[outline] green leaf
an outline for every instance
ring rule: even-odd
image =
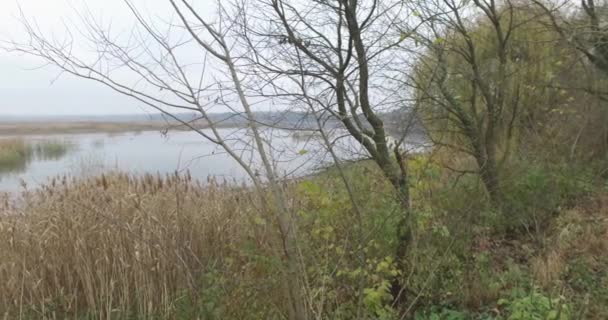
[[[558,311],[556,310],[551,310],[547,315],[547,320],[557,320],[558,318]]]
[[[265,225],[265,221],[262,217],[258,216],[254,217],[254,223],[257,225]]]

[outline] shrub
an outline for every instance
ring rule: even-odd
[[[472,318],[464,312],[460,311],[453,310],[447,307],[433,306],[428,310],[416,313],[414,320],[467,320]]]
[[[533,289],[530,293],[526,293],[520,290],[515,290],[512,294],[510,298],[498,300],[499,305],[506,309],[509,315],[506,320],[566,320],[570,319],[570,306],[565,302],[563,297],[551,298],[538,291],[537,289]]]
[[[506,229],[529,228],[541,228],[547,225],[547,220],[557,213],[565,206],[572,206],[574,201],[593,192],[595,188],[591,169],[586,166],[579,166],[575,164],[542,164],[525,161],[513,164],[508,173],[504,174],[510,178],[504,180],[504,202],[502,208],[508,220],[504,222]]]

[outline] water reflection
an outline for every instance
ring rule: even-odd
[[[68,155],[70,151],[75,149],[76,145],[68,141],[60,140],[27,140],[19,138],[13,138],[9,139],[0,139],[0,180],[4,175],[22,173],[26,172],[30,164],[35,161],[49,161],[58,160]]]
[[[69,141],[55,140],[44,140],[34,144],[33,146],[34,152],[34,156],[36,160],[41,160],[45,161],[54,160],[58,160],[68,155],[68,153],[76,149],[76,144]]]
[[[12,173],[18,173],[25,172],[27,167],[28,162],[27,161],[20,158],[15,160],[11,159],[11,160],[2,159],[3,157],[4,156],[0,156],[0,179],[1,181],[3,175],[5,174]]]
[[[105,140],[101,138],[100,139],[96,139],[92,141],[91,146],[96,149],[100,149],[104,147],[105,145]]]

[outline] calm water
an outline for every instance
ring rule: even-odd
[[[165,136],[158,132],[143,132],[139,133],[106,134],[108,133],[70,135],[32,136],[22,137],[28,142],[34,144],[49,140],[66,142],[71,146],[66,153],[56,157],[35,157],[23,165],[11,170],[0,170],[0,192],[6,191],[13,192],[21,189],[22,181],[31,189],[48,182],[50,178],[63,175],[75,176],[92,175],[107,171],[117,170],[138,174],[150,172],[163,174],[189,170],[192,176],[203,180],[211,176],[242,182],[247,180],[244,172],[236,162],[210,142],[193,132],[172,132]],[[273,157],[277,160],[275,165],[286,178],[306,174],[328,162],[329,156],[325,154],[324,149],[317,140],[293,136],[290,132],[276,131],[267,135],[272,147]],[[230,143],[249,161],[255,164],[259,163],[246,145],[251,142],[247,132],[224,129],[223,134],[230,135]]]

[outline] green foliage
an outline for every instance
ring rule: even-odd
[[[328,305],[325,317],[333,319],[353,319],[361,311],[366,318],[375,319],[399,319],[391,306],[392,298],[390,292],[391,280],[401,274],[393,257],[397,222],[399,212],[392,188],[381,176],[374,165],[367,162],[360,162],[343,168],[343,177],[336,168],[331,168],[309,180],[298,182],[295,191],[301,204],[298,214],[301,223],[299,229],[308,231],[303,234],[302,247],[305,255],[319,262],[308,266],[307,271],[314,298],[313,303],[322,303]],[[344,177],[349,182],[355,199],[350,198],[343,182]],[[359,310],[358,302],[363,301],[363,310]],[[353,206],[353,202],[357,203],[358,209]]]
[[[565,165],[528,162],[520,161],[512,165],[511,170],[504,173],[504,201],[502,209],[506,214],[508,220],[504,222],[506,227],[528,227],[540,224],[542,225],[563,207],[572,205],[575,200],[591,193],[596,189],[592,171],[588,165],[578,165],[574,163]]]
[[[545,131],[549,122],[566,116],[559,116],[559,112],[570,110],[570,104],[564,99],[555,99],[564,95],[572,95],[570,91],[547,88],[557,81],[556,77],[572,71],[576,56],[573,50],[551,40],[558,36],[555,31],[544,27],[543,17],[527,6],[515,7],[502,8],[501,21],[505,26],[509,25],[509,19],[514,19],[517,27],[509,31],[511,34],[504,50],[508,58],[505,66],[508,77],[503,80],[496,67],[500,48],[491,20],[481,14],[472,25],[467,25],[467,37],[459,32],[448,32],[438,37],[429,47],[427,54],[417,66],[416,79],[421,85],[417,93],[420,100],[420,111],[428,126],[436,141],[451,142],[462,148],[468,148],[472,138],[462,125],[461,118],[465,117],[472,121],[486,122],[487,112],[483,106],[487,103],[479,92],[479,84],[472,86],[472,81],[480,81],[491,86],[500,86],[504,92],[506,104],[502,107],[498,118],[499,124],[496,132],[501,151],[506,151],[510,143],[509,139],[525,139],[529,129]],[[475,66],[462,57],[462,52],[468,52],[467,38],[472,41],[476,53]],[[457,104],[460,115],[450,112],[432,99],[424,99],[429,95],[444,101],[450,105]],[[444,68],[449,77],[441,84],[441,78],[436,76],[438,64]],[[445,98],[445,92],[449,92],[453,99]],[[475,73],[476,68],[482,79],[477,79]],[[443,94],[440,89],[440,84],[445,88]]]
[[[583,256],[574,259],[568,264],[567,271],[566,280],[571,288],[577,293],[574,297],[577,303],[576,308],[576,314],[580,314],[588,317],[594,316],[597,319],[604,319],[608,317],[608,258],[601,257],[588,262],[588,257]]]
[[[368,273],[367,275],[371,280],[372,286],[364,289],[363,291],[364,297],[364,301],[368,310],[375,314],[380,319],[391,319],[397,314],[390,306],[392,299],[390,291],[391,283],[391,279],[399,275],[400,273],[393,258],[391,257],[387,257],[378,263],[372,273]]]
[[[413,320],[467,320],[471,318],[467,313],[460,311],[449,309],[451,308],[433,306],[428,310],[417,312]]]
[[[223,319],[222,315],[223,311],[222,298],[224,294],[221,289],[224,284],[223,276],[220,272],[210,271],[201,278],[200,290],[200,294],[193,296],[190,290],[185,291],[175,302],[176,315],[178,319],[195,319],[199,318],[212,320],[217,319]]]
[[[570,306],[565,302],[563,297],[551,298],[546,296],[535,289],[528,293],[525,293],[519,290],[514,291],[510,298],[499,300],[498,304],[507,310],[510,313],[506,320],[566,320],[570,319]]]
[[[390,307],[391,298],[390,289],[390,283],[388,280],[384,280],[376,286],[371,288],[365,288],[363,293],[364,295],[364,302],[369,312],[377,317],[377,319],[382,320],[397,319],[397,312]]]

